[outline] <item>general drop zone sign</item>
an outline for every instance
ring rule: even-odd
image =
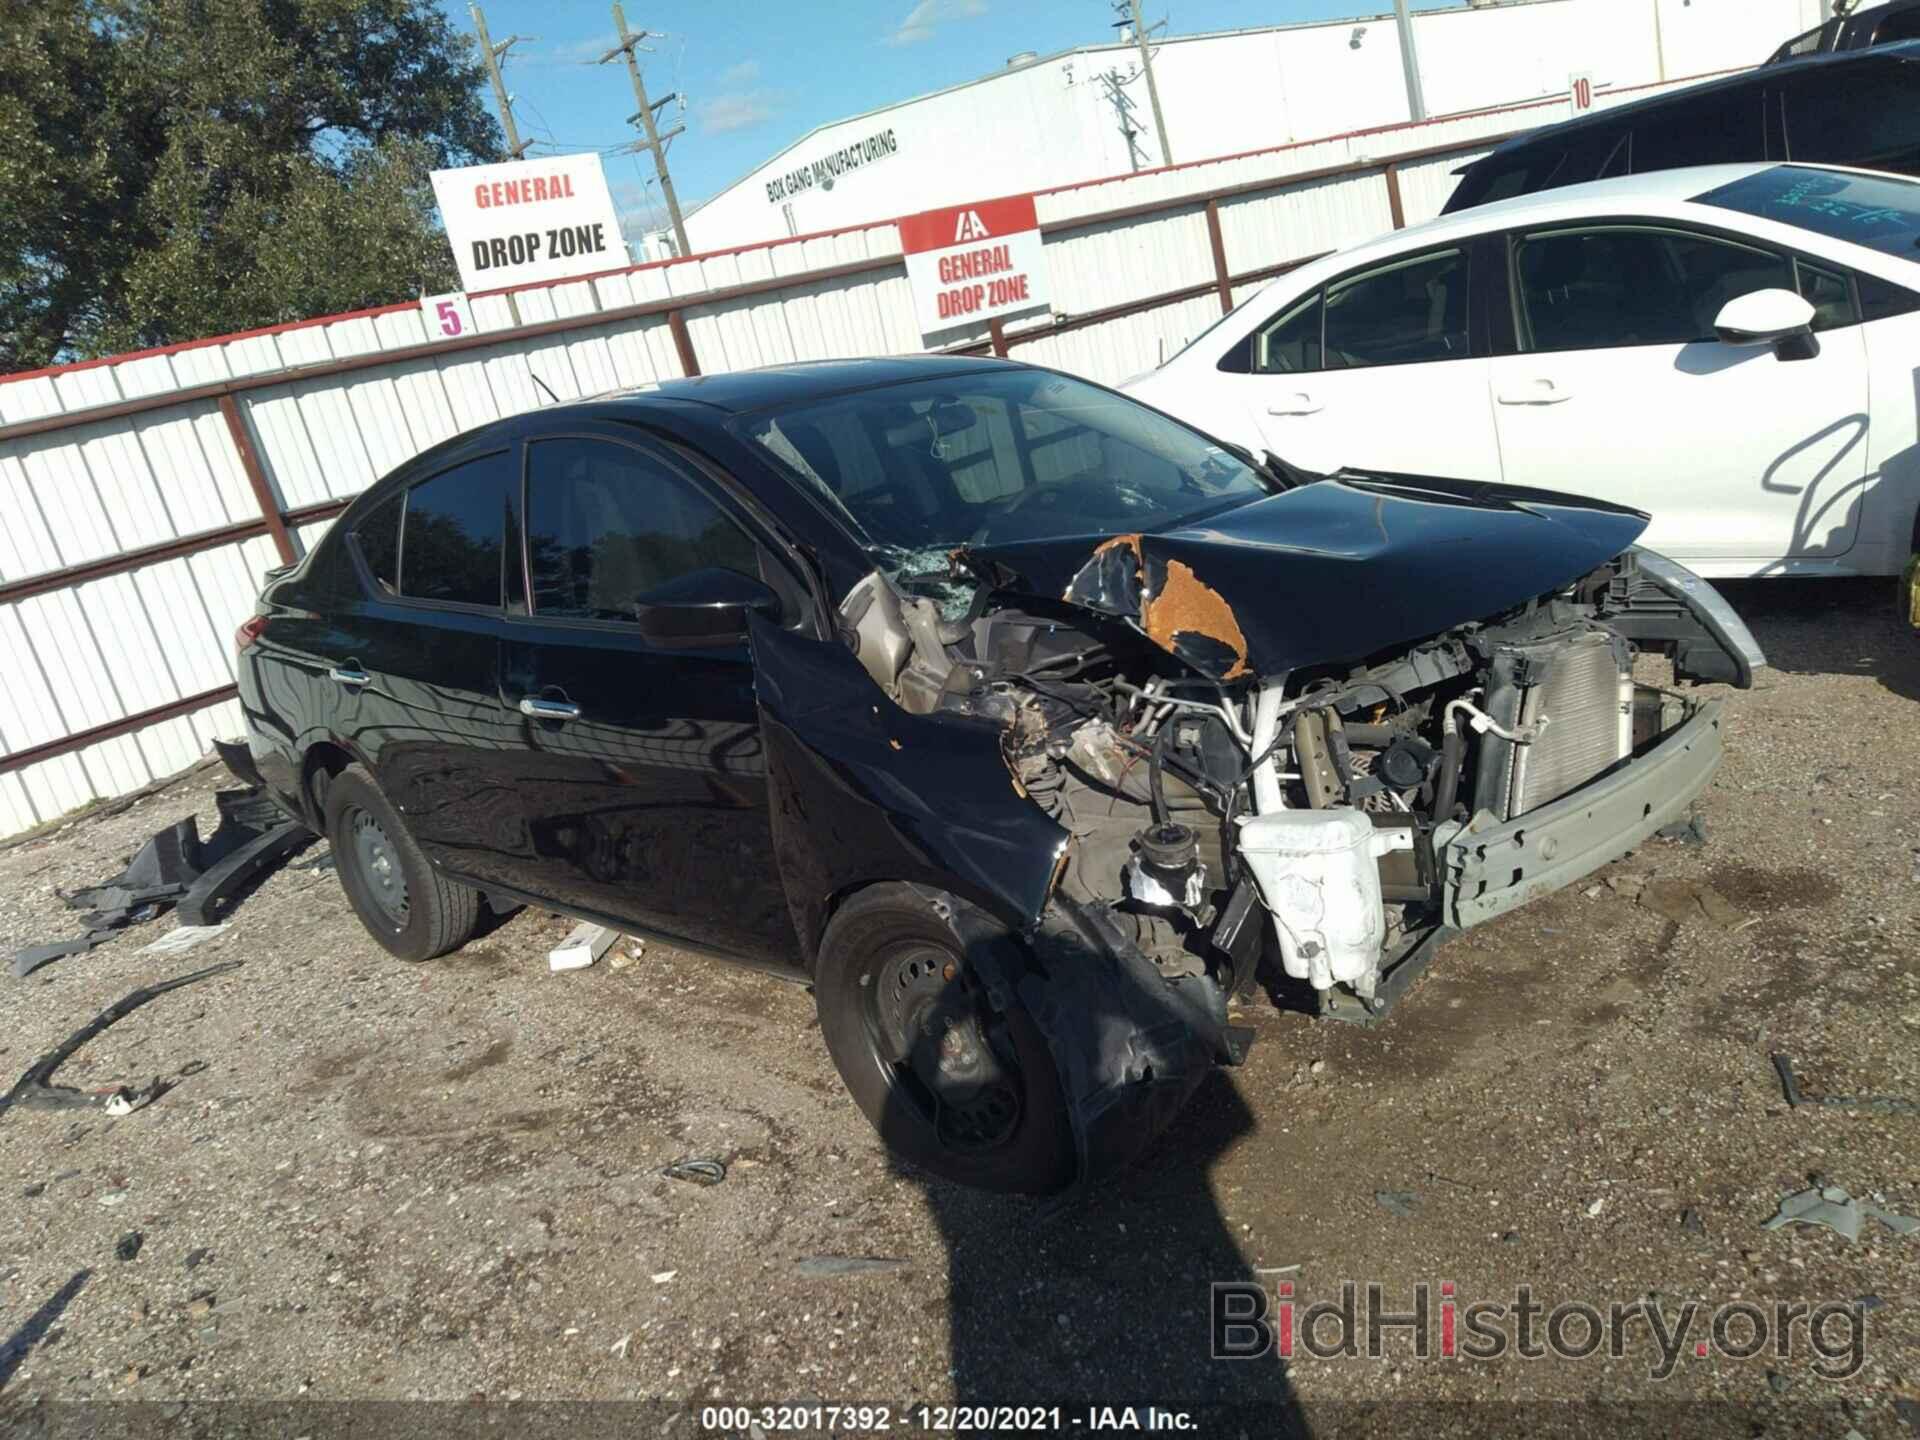
[[[921,213],[899,221],[899,232],[922,335],[978,325],[988,320],[1045,308],[1049,301],[1043,245],[1031,194]]]
[[[582,276],[624,267],[630,263],[598,154],[592,153],[435,171],[431,178],[464,290],[478,292]]]

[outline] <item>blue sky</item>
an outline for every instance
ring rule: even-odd
[[[686,95],[685,133],[673,142],[668,159],[684,207],[723,188],[817,124],[987,74],[1024,49],[1046,52],[1109,39],[1114,16],[1107,0],[839,0],[831,5],[742,0],[625,0],[628,25],[657,32],[643,70],[651,99],[676,91]],[[608,149],[631,137],[624,120],[635,108],[623,65],[590,63],[613,43],[610,7],[592,0],[482,0],[487,23],[496,43],[513,33],[538,38],[514,45],[505,70],[523,135],[544,141],[532,153]],[[1178,0],[1169,6],[1145,0],[1148,21],[1166,17],[1174,34],[1341,17],[1391,8],[1382,0]],[[622,210],[651,210],[658,202],[649,159],[625,155],[606,158],[608,177]],[[472,31],[466,0],[441,0],[458,30]],[[1418,9],[1460,0],[1415,0]]]

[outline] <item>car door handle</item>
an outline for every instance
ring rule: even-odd
[[[1309,394],[1302,392],[1298,392],[1283,400],[1267,406],[1267,413],[1274,416],[1307,415],[1320,412],[1324,407]]]
[[[527,696],[518,701],[518,710],[525,716],[546,721],[570,721],[578,718],[581,713],[580,707],[570,702],[532,696]]]
[[[1496,397],[1501,405],[1552,405],[1562,403],[1572,398],[1572,392],[1558,385],[1550,379],[1539,378],[1518,386],[1498,391]]]
[[[372,676],[356,664],[332,667],[328,672],[331,679],[343,685],[356,689],[371,684]]]

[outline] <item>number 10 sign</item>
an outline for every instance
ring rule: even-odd
[[[439,295],[422,297],[420,306],[426,322],[428,336],[431,341],[463,338],[476,332],[467,294],[457,291]]]

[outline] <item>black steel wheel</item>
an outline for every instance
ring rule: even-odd
[[[453,950],[470,938],[479,918],[480,893],[436,872],[400,817],[363,767],[354,764],[338,774],[325,789],[325,822],[342,886],[363,927],[388,951],[404,961],[424,961]]]
[[[1043,1038],[1025,1010],[1007,996],[997,1010],[979,956],[970,958],[923,894],[903,885],[882,885],[859,893],[836,914],[823,939],[814,985],[822,1028],[837,1068],[861,1109],[896,1154],[945,1178],[977,1188],[1043,1194],[1064,1188],[1074,1173],[1071,1132],[1057,1075]]]

